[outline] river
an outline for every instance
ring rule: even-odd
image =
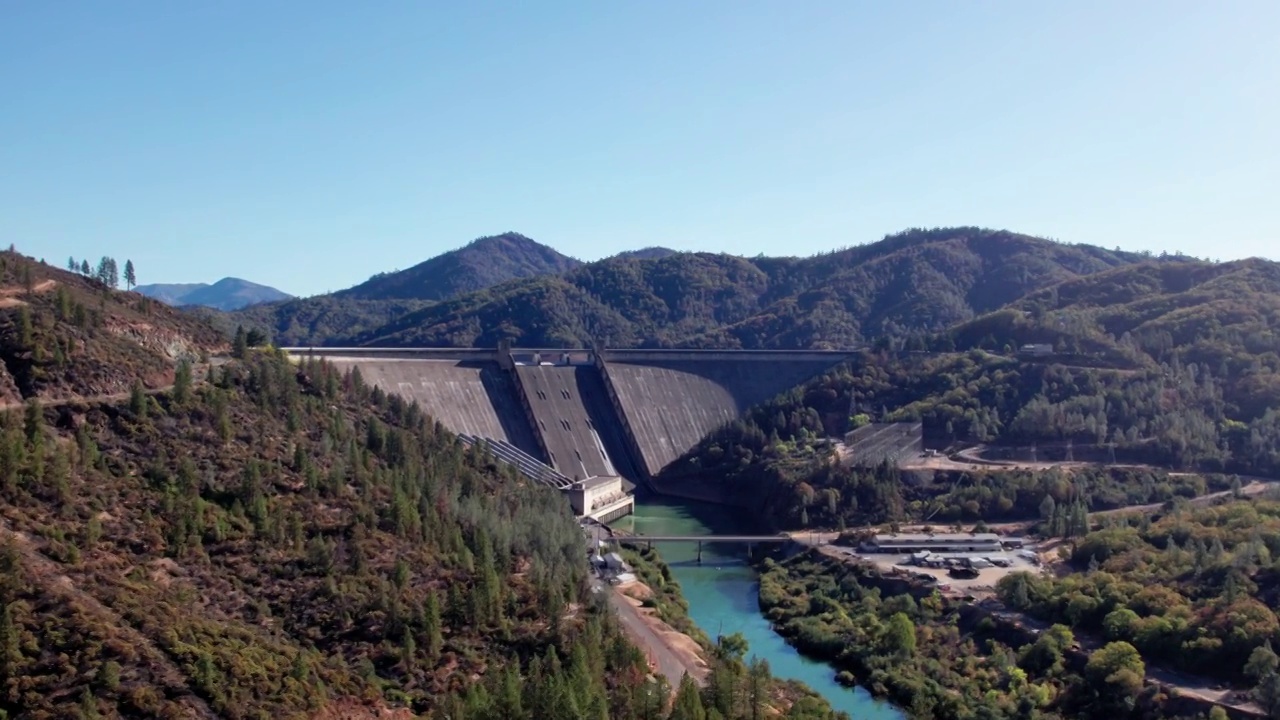
[[[682,587],[692,620],[713,639],[718,635],[741,633],[749,643],[748,655],[755,655],[767,660],[775,677],[802,681],[826,698],[835,709],[846,712],[856,720],[902,720],[902,714],[890,704],[875,699],[863,688],[846,688],[834,680],[835,670],[825,663],[802,656],[774,631],[759,609],[757,574],[745,560],[745,545],[721,543],[703,546],[701,565],[696,562],[696,545],[692,543],[658,543],[658,550]],[[636,513],[609,524],[620,529],[642,534],[749,533],[755,531],[741,510],[703,503],[650,496],[637,497]]]

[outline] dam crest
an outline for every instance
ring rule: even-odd
[[[853,357],[856,351],[785,351],[650,349],[591,350],[577,349],[515,349],[505,345],[497,348],[283,348],[293,357],[321,357],[343,371],[357,368],[365,382],[412,401],[469,445],[483,444],[500,460],[517,468],[523,475],[566,492],[577,515],[607,522],[632,512],[635,503],[629,491],[637,484],[653,485],[660,473],[721,426],[743,416],[750,407],[771,399]],[[681,488],[663,487],[658,491],[681,496]]]

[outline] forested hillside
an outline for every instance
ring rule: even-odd
[[[229,347],[226,339],[215,330],[159,302],[137,294],[115,291],[95,279],[58,269],[11,251],[0,253],[0,399],[0,403],[11,403],[28,398],[50,399],[127,393],[136,382],[152,388],[172,382],[176,360],[198,362],[204,354]]]
[[[442,300],[493,286],[514,279],[546,275],[555,275],[581,265],[580,261],[562,254],[519,233],[510,232],[499,235],[479,238],[461,248],[447,252],[407,269],[378,275],[354,287],[334,293],[336,297],[369,300],[400,299]]]
[[[483,346],[505,338],[524,346],[584,346],[594,342],[616,347],[647,346],[775,348],[842,348],[878,337],[942,330],[1000,307],[1046,285],[1138,261],[1140,256],[1087,246],[1071,246],[1012,233],[971,228],[908,231],[873,244],[808,258],[747,258],[703,253],[683,253],[655,259],[615,258],[583,266],[562,275],[511,282],[419,310],[378,329],[358,334],[353,342],[386,345]]]
[[[922,420],[935,443],[978,442],[1042,446],[1046,456],[1054,445],[1070,441],[1080,457],[1154,464],[1174,469],[1280,475],[1280,414],[1271,403],[1250,393],[1248,388],[1273,385],[1275,369],[1260,357],[1257,375],[1219,377],[1206,365],[1172,360],[1167,364],[1131,371],[1028,362],[976,350],[919,359],[869,354],[862,361],[835,370],[763,406],[711,436],[666,472],[667,482],[715,482],[732,484],[781,526],[907,520],[936,505],[911,506],[911,502],[949,491],[957,478],[940,477],[935,489],[903,483],[895,470],[851,468],[832,463],[814,441],[871,420],[897,421]],[[1023,518],[1036,516],[1024,493],[1032,491],[1037,503],[1056,481],[1040,476],[1023,489],[1009,473],[997,473],[976,498],[984,512],[965,515],[965,519],[999,519],[1009,508],[1022,508]],[[1090,509],[1106,509],[1105,493],[1090,489]],[[1132,502],[1150,502],[1168,498],[1153,494],[1159,479]],[[1058,487],[1059,502],[1072,497],[1071,484]]]
[[[231,313],[222,313],[206,308],[190,309],[192,315],[222,330],[228,338],[241,326],[258,330],[271,339],[276,346],[288,347],[343,344],[350,335],[373,330],[409,313],[430,305],[429,301],[413,299],[407,300],[362,300],[350,298],[339,299],[331,294],[258,305]]]
[[[275,351],[249,351],[241,357],[202,357],[227,349],[216,331],[145,297],[113,290],[6,252],[0,270],[19,284],[1,287],[5,366],[19,368],[8,409],[0,410],[0,717],[23,718],[451,718],[455,720],[571,718],[584,720],[666,718],[666,685],[652,682],[645,657],[625,638],[603,595],[589,592],[584,538],[559,493],[527,483],[480,451],[467,449],[419,409],[316,360],[297,365]],[[712,658],[718,693],[730,693],[728,720],[757,716],[776,697],[771,678],[737,656]],[[792,707],[788,717],[833,720],[830,709],[809,699]],[[678,703],[701,705],[697,689],[687,684]]]
[[[329,294],[257,306],[227,316],[218,324],[233,331],[238,324],[263,330],[278,345],[293,346],[341,343],[382,326],[432,303],[480,290],[515,279],[554,275],[581,265],[578,261],[517,233],[479,238],[462,247],[434,257],[407,269],[381,273],[353,287]]]

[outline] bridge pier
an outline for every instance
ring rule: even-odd
[[[702,561],[702,542],[700,539],[697,543],[697,551],[696,562],[700,565]]]

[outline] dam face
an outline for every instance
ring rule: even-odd
[[[342,372],[357,366],[365,382],[417,403],[424,412],[455,433],[504,441],[536,457],[540,456],[539,447],[520,406],[513,380],[495,362],[441,359],[357,358],[334,356],[325,358]]]
[[[840,352],[629,350],[596,352],[577,350],[464,350],[295,348],[291,354],[321,356],[343,371],[356,366],[367,382],[413,401],[452,432],[508,443],[572,480],[618,475],[633,482],[646,482],[699,443],[708,434],[742,416],[748,409],[820,374],[852,355]]]
[[[776,362],[764,360],[619,360],[609,361],[603,368],[634,442],[638,463],[649,478],[655,476],[714,431],[742,416],[753,406],[770,399],[829,369],[834,363],[818,360],[787,360]]]

